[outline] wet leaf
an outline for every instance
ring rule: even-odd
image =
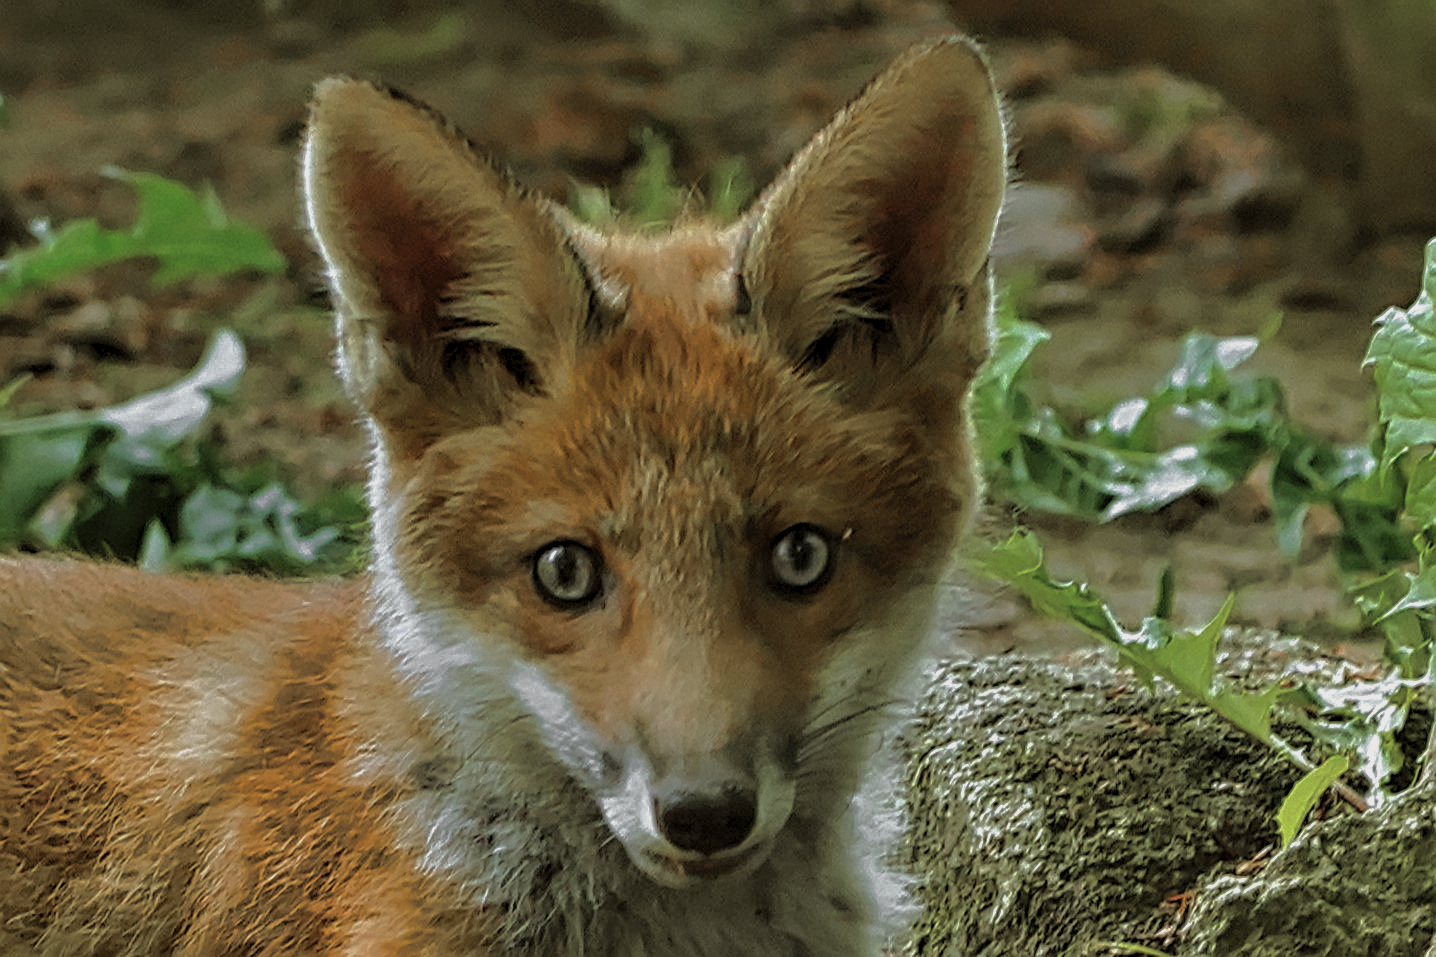
[[[1422,290],[1409,309],[1390,308],[1376,320],[1377,329],[1364,360],[1372,366],[1378,389],[1379,419],[1386,429],[1381,465],[1388,467],[1414,447],[1436,443],[1436,304],[1436,239],[1426,246]]]
[[[1283,435],[1282,391],[1270,380],[1234,381],[1228,373],[1251,356],[1258,344],[1254,337],[1219,338],[1193,333],[1182,342],[1177,362],[1149,395],[1129,398],[1074,429],[1053,409],[1035,403],[1026,395],[1024,369],[1032,354],[1048,337],[1044,329],[1022,321],[1004,304],[998,311],[998,335],[992,358],[974,387],[973,411],[984,460],[994,466],[994,485],[1023,506],[1092,521],[1108,521],[1129,513],[1155,511],[1199,489],[1219,494],[1245,478]]]

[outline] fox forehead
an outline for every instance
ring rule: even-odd
[[[717,322],[739,310],[738,258],[740,234],[735,229],[722,232],[698,226],[678,228],[661,237],[634,234],[606,235],[578,228],[572,239],[588,267],[602,308],[625,315],[630,321],[682,322],[686,323]]]
[[[714,562],[735,539],[761,545],[790,524],[809,522],[851,539],[854,550],[894,575],[910,560],[927,561],[963,504],[942,464],[924,452],[919,430],[895,410],[850,412],[828,388],[795,371],[736,325],[731,305],[717,322],[656,308],[645,285],[635,285],[629,297],[650,307],[642,312],[627,311],[613,336],[584,353],[545,393],[531,398],[507,424],[452,436],[431,449],[407,526],[434,543],[433,523],[467,531],[462,537],[510,565],[552,539],[570,537],[672,567],[686,560],[715,577],[722,571]]]

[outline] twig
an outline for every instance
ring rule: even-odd
[[[1304,752],[1290,744],[1277,734],[1271,733],[1267,743],[1280,755],[1304,773],[1310,773],[1316,767]],[[1366,797],[1343,782],[1338,780],[1331,785],[1329,790],[1357,811],[1364,814],[1371,808]]]

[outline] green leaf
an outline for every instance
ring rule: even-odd
[[[341,529],[324,525],[308,533],[302,529],[304,508],[278,484],[270,484],[251,495],[207,484],[188,497],[179,513],[179,541],[168,558],[173,565],[213,568],[262,567],[285,571],[300,571],[322,561],[326,549],[341,538]]]
[[[1032,413],[1031,404],[1022,388],[1025,367],[1036,349],[1051,337],[1041,326],[1019,320],[1012,308],[1012,296],[1004,295],[999,299],[997,333],[991,355],[980,371],[973,385],[972,411],[979,443],[980,458],[988,462],[997,462],[1014,450]]]
[[[1008,584],[1024,596],[1038,613],[1059,620],[1070,621],[1101,641],[1121,644],[1123,632],[1108,608],[1085,583],[1054,581],[1046,570],[1040,543],[1031,533],[1019,529],[1005,543],[981,548],[970,560],[974,570]]]
[[[90,455],[113,437],[113,430],[94,413],[76,413],[0,423],[0,523],[0,547],[7,547],[21,540],[37,513],[58,489],[73,478]]]
[[[1432,304],[1436,293],[1436,238],[1426,246],[1422,290],[1410,309],[1390,308],[1376,320],[1377,329],[1364,360],[1373,367],[1379,395],[1379,418],[1386,430],[1381,465],[1388,468],[1413,447],[1436,443],[1436,307]]]
[[[1283,433],[1282,392],[1272,380],[1234,381],[1228,372],[1249,358],[1258,344],[1253,337],[1218,338],[1194,333],[1183,341],[1177,363],[1150,395],[1123,400],[1077,429],[1069,428],[1053,409],[1033,404],[1024,391],[1024,366],[1047,332],[1016,318],[1005,295],[998,311],[998,335],[993,355],[975,384],[973,409],[982,459],[995,465],[994,484],[1023,506],[1093,521],[1108,521],[1135,511],[1155,511],[1200,488],[1218,494],[1245,478]]]
[[[653,129],[644,128],[640,135],[641,158],[637,166],[630,172],[626,185],[629,211],[637,227],[641,229],[652,229],[666,226],[674,220],[687,201],[688,191],[677,185],[672,164],[672,149],[669,143]]]
[[[1417,528],[1425,528],[1436,523],[1436,456],[1426,454],[1410,464],[1405,473],[1406,485],[1402,508],[1407,519]]]
[[[1270,745],[1273,741],[1271,722],[1273,709],[1282,698],[1284,691],[1279,685],[1273,685],[1258,693],[1241,692],[1226,688],[1215,690],[1210,700],[1214,710],[1236,726],[1258,740]]]
[[[170,567],[170,556],[172,549],[172,544],[163,524],[158,518],[152,518],[146,527],[137,561],[138,566],[148,571],[158,573],[165,571]]]
[[[1046,570],[1040,545],[1031,533],[1019,530],[1003,544],[985,547],[970,559],[975,571],[1002,581],[1022,594],[1041,615],[1070,622],[1111,647],[1148,687],[1159,677],[1184,694],[1207,705],[1227,721],[1270,746],[1285,748],[1271,732],[1270,715],[1280,696],[1280,688],[1272,687],[1257,694],[1225,688],[1217,681],[1215,669],[1219,639],[1234,606],[1234,595],[1229,595],[1219,612],[1197,632],[1174,629],[1161,618],[1149,617],[1136,632],[1123,629],[1105,602],[1086,584],[1055,581]]]
[[[13,399],[14,395],[34,377],[31,373],[22,373],[0,388],[0,409],[4,408]]]
[[[262,231],[250,226],[230,222],[211,191],[197,194],[180,184],[151,173],[130,173],[111,169],[109,175],[127,182],[137,193],[138,209],[134,225],[127,231],[106,230],[92,219],[73,222],[57,232],[40,231],[38,245],[21,249],[0,260],[0,305],[25,292],[49,285],[63,278],[126,259],[151,258],[158,263],[152,280],[161,286],[196,275],[221,276],[248,269],[267,273],[281,273],[287,264]]]
[[[708,210],[711,215],[719,224],[736,220],[755,192],[755,184],[745,161],[740,157],[732,157],[721,161],[715,167],[710,177]]]
[[[569,208],[580,221],[604,229],[611,229],[620,221],[606,189],[570,180],[569,195]]]
[[[1287,795],[1276,815],[1280,831],[1282,848],[1288,846],[1294,838],[1308,814],[1322,794],[1348,770],[1350,761],[1345,755],[1333,755],[1317,767],[1303,776]]]
[[[100,517],[105,502],[139,504],[130,500],[132,484],[139,477],[165,474],[164,452],[200,428],[216,397],[232,392],[244,370],[244,347],[233,333],[224,329],[215,335],[193,372],[172,385],[113,407],[87,412],[71,412],[0,422],[0,547],[24,540],[41,510],[60,488],[86,474],[89,493],[65,511],[63,522],[50,515],[39,539],[50,544],[72,539],[77,528],[87,524],[90,534],[113,541],[114,537],[139,539],[147,511],[128,515],[121,525],[108,525],[109,533],[98,530],[111,520]],[[115,553],[130,556],[128,548]],[[116,519],[126,510],[116,509]]]

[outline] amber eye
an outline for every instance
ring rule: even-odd
[[[826,584],[832,567],[833,550],[828,535],[816,526],[799,523],[787,529],[774,540],[771,550],[770,567],[773,583],[782,590],[793,592],[807,592],[815,590]]]
[[[544,545],[535,555],[532,564],[533,581],[540,596],[550,603],[570,610],[593,603],[600,595],[602,588],[601,566],[597,555],[589,548],[576,542],[565,540]]]

